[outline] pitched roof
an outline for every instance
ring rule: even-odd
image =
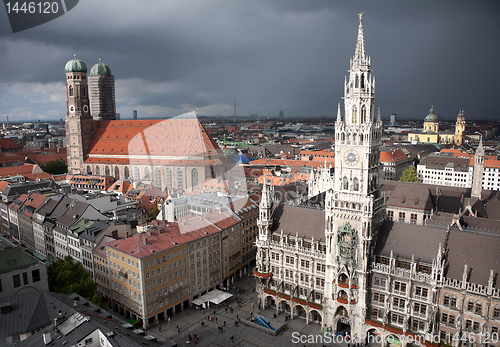
[[[284,234],[290,234],[294,236],[298,233],[299,237],[304,237],[310,239],[314,237],[315,240],[325,240],[325,211],[321,209],[308,208],[304,207],[287,205],[283,204],[279,204],[273,208],[272,215],[273,220],[272,231],[275,232],[279,232],[283,231]]]
[[[416,256],[414,260],[429,263],[437,256],[439,242],[445,247],[446,237],[446,229],[390,221],[385,221],[380,228],[375,249],[375,254],[379,255],[388,256],[393,252],[393,256],[405,259],[412,259],[412,255]]]
[[[204,127],[195,116],[187,115],[187,118],[180,118],[149,120],[135,120],[103,121],[99,122],[89,149],[89,159],[123,156],[126,163],[129,161],[129,156],[139,156],[190,157],[199,157],[203,159],[207,156],[217,157],[222,156],[222,152],[216,143],[207,133]],[[202,159],[201,164],[205,164]]]
[[[30,255],[25,252],[20,248],[16,246],[6,239],[0,235],[0,273],[6,273],[35,266],[40,264],[40,261],[36,258]]]
[[[0,316],[0,336],[11,336],[35,331],[53,323],[54,318],[58,317],[57,311],[70,312],[71,308],[60,301],[56,300],[45,291],[38,291],[36,292],[26,293],[13,296],[0,298],[0,303],[11,303],[12,311],[8,313],[2,313]]]
[[[381,151],[380,154],[380,161],[383,162],[393,162],[407,159],[409,157],[400,149],[395,149],[397,150],[387,151]]]
[[[4,150],[9,150],[21,149],[21,145],[20,147],[13,139],[9,138],[0,138],[0,147]]]
[[[395,189],[391,193],[387,201],[387,206],[392,207],[401,207],[405,208],[429,211],[433,210],[433,202],[431,193],[428,187],[424,185],[416,183],[404,182],[399,182]]]
[[[175,248],[192,241],[220,231],[228,228],[240,222],[240,219],[230,212],[223,210],[210,212],[202,216],[190,215],[177,222],[169,222],[155,221],[149,224],[149,226],[156,229],[122,239],[110,242],[106,246],[128,254],[137,258],[145,258],[169,249]]]
[[[447,260],[448,266],[446,277],[461,280],[464,272],[464,265],[468,265],[468,281],[472,283],[479,284],[487,286],[489,277],[490,270],[494,270],[494,276],[497,277],[500,273],[500,234],[495,236],[471,232],[464,232],[451,230],[449,235]],[[500,281],[496,280],[494,288],[500,288]],[[496,221],[497,226],[499,221]]]

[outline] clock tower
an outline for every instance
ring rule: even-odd
[[[89,102],[87,78],[87,65],[82,61],[77,59],[75,54],[74,59],[67,62],[65,66],[66,80],[67,106],[67,116],[65,120],[66,127],[67,155],[68,172],[71,174],[81,174],[86,173],[84,169],[84,163],[93,137],[94,129],[94,122],[90,113]]]
[[[380,154],[382,123],[379,109],[376,118],[374,110],[375,90],[375,79],[371,76],[370,59],[365,52],[363,25],[363,13],[360,12],[357,42],[354,56],[350,62],[349,77],[345,79],[344,92],[344,117],[339,102],[337,118],[335,125],[335,170],[333,186],[326,192],[325,229],[327,246],[325,295],[328,314],[325,322],[332,325],[334,332],[349,327],[352,332],[365,331],[366,303],[369,261],[379,227],[385,217],[385,196],[379,189],[379,176],[381,171]]]

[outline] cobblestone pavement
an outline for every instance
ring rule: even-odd
[[[165,340],[172,339],[180,346],[188,345],[189,335],[197,334],[198,338],[197,346],[203,347],[208,346],[236,346],[240,347],[261,346],[270,346],[274,347],[287,346],[323,346],[321,345],[348,347],[345,343],[336,344],[330,343],[305,343],[297,341],[296,332],[301,335],[322,335],[322,330],[318,323],[305,324],[305,319],[297,317],[286,323],[286,327],[279,335],[275,336],[241,323],[235,326],[235,321],[239,319],[243,320],[251,318],[252,302],[254,303],[254,313],[272,319],[276,309],[270,308],[263,310],[258,310],[258,299],[255,291],[255,278],[251,275],[244,275],[242,279],[234,282],[230,288],[234,296],[224,302],[233,307],[233,312],[226,311],[223,306],[215,308],[217,320],[208,321],[207,317],[214,314],[214,307],[198,310],[188,308],[172,317],[169,323],[161,320],[160,325],[148,329],[148,333]],[[285,314],[281,313],[276,320],[285,322]],[[236,288],[244,290],[242,294],[234,294]],[[242,301],[241,307],[237,306],[237,300],[238,296]],[[222,327],[222,333],[218,329],[219,323]],[[113,314],[127,321],[115,312]],[[234,342],[230,341],[230,337],[234,337]],[[182,332],[177,332],[177,325]],[[189,345],[194,345],[193,339]],[[204,326],[200,325],[203,320]]]

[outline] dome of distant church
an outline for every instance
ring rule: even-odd
[[[99,59],[99,63],[95,64],[91,69],[90,71],[90,75],[112,75],[111,70],[109,66],[101,62],[101,59]]]
[[[66,73],[71,72],[81,72],[86,73],[87,71],[87,67],[85,63],[79,59],[76,58],[76,55],[74,55],[74,59],[68,61],[65,66],[65,71]]]
[[[438,122],[438,117],[434,114],[434,110],[433,105],[430,110],[430,113],[425,117],[424,121],[427,122]]]

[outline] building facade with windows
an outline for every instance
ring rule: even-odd
[[[351,62],[350,76],[346,80],[343,118],[339,108],[336,125],[335,170],[331,186],[321,195],[318,203],[297,206],[278,204],[272,201],[272,189],[264,185],[259,211],[256,267],[254,271],[260,303],[291,315],[292,319],[304,319],[306,324],[317,323],[333,333],[366,334],[380,336],[385,345],[411,346],[405,337],[412,336],[415,346],[429,346],[436,342],[451,345],[479,346],[479,337],[498,333],[500,322],[500,284],[497,279],[500,272],[499,255],[500,243],[499,194],[481,194],[481,187],[471,188],[388,181],[379,184],[381,121],[373,116],[373,86],[369,82],[369,60],[364,53],[363,27],[361,14],[355,55]],[[490,339],[492,345],[499,341]]]
[[[5,238],[0,235],[0,296],[4,297],[16,295],[35,291],[48,290],[47,269],[46,265],[41,261],[35,257],[28,254]]]

